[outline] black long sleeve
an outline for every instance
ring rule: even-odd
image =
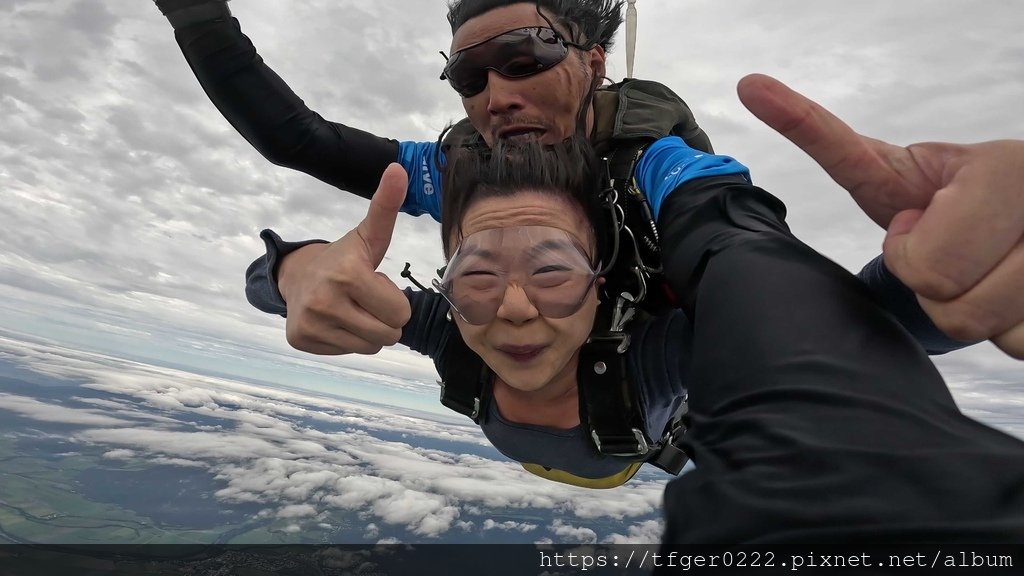
[[[262,59],[249,39],[241,31],[237,19],[223,16],[225,8],[221,17],[175,29],[175,37],[187,61],[209,98],[232,126],[270,162],[307,173],[331,185],[367,198],[371,197],[385,168],[398,158],[399,144],[396,140],[384,138],[341,124],[327,121],[308,107]]]
[[[741,180],[722,177],[689,181],[669,197],[660,216],[665,270],[693,325],[693,352],[688,369],[689,425],[684,444],[697,469],[670,483],[665,493],[666,544],[798,543],[1020,542],[1024,533],[1024,443],[962,415],[943,380],[917,341],[886,312],[863,282],[803,244],[788,231],[783,203],[763,190]]]

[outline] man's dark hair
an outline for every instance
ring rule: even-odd
[[[569,31],[572,37],[567,39],[573,43],[586,46],[599,45],[607,52],[611,50],[615,33],[621,25],[623,20],[622,14],[623,0],[451,0],[448,5],[448,17],[453,33],[470,19],[500,7],[521,3],[533,3],[540,9],[545,10],[556,18],[554,23]]]
[[[493,149],[483,146],[455,146],[449,152],[443,175],[444,189],[441,211],[441,231],[444,254],[448,258],[461,238],[461,233],[454,235],[459,229],[466,210],[475,202],[485,198],[510,196],[525,191],[534,191],[562,198],[582,208],[594,235],[597,251],[593,256],[595,264],[602,260],[607,234],[606,209],[602,207],[601,193],[607,186],[605,165],[595,154],[586,138],[578,135],[554,145],[544,145],[533,139],[523,142],[500,140]]]

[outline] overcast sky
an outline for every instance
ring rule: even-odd
[[[431,362],[398,348],[375,357],[316,358],[288,349],[281,320],[249,308],[243,293],[245,267],[263,251],[257,232],[271,226],[287,239],[340,237],[360,219],[367,202],[263,160],[219,115],[193,77],[174,40],[171,28],[151,2],[140,0],[4,0],[0,10],[0,327],[84,348],[291,385],[329,389],[332,379],[359,369],[385,376],[389,392],[366,391],[370,399],[387,401],[393,391],[409,386],[434,399]],[[913,0],[773,0],[640,0],[636,76],[662,81],[685,98],[720,152],[735,156],[752,168],[754,180],[786,201],[795,234],[848,269],[856,270],[879,252],[883,234],[815,164],[744,110],[735,95],[735,81],[751,71],[772,74],[825,105],[862,133],[903,145],[928,139],[965,142],[1024,137],[1024,11],[1016,0]],[[229,6],[268,64],[321,116],[401,140],[428,139],[461,114],[459,99],[438,76],[450,39],[442,0],[234,0]],[[963,407],[1016,432],[1024,431],[1021,367],[987,344],[939,360]],[[383,270],[395,276],[407,259],[424,279],[441,263],[436,224],[425,218],[403,217]],[[610,77],[626,73],[622,48],[610,55]]]

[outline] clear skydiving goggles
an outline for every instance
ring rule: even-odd
[[[492,322],[504,301],[510,285],[520,288],[540,315],[552,319],[565,318],[579,311],[599,275],[600,265],[592,262],[583,246],[569,233],[561,229],[544,226],[520,226],[485,230],[464,238],[450,259],[441,280],[434,280],[433,285],[446,299],[454,310],[469,324],[482,325]]]
[[[551,27],[530,27],[511,30],[455,52],[449,59],[440,78],[448,81],[461,96],[468,98],[480,93],[487,87],[489,69],[507,78],[523,78],[548,70],[566,58],[570,46],[583,47],[565,40]]]

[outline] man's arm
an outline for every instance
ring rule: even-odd
[[[857,275],[874,295],[876,300],[884,309],[895,317],[898,321],[930,355],[942,354],[969,346],[978,342],[966,342],[953,339],[939,329],[924,310],[913,291],[905,285],[886,267],[883,256],[878,256],[867,264]]]
[[[175,37],[190,67],[210,99],[234,128],[265,157],[274,164],[302,171],[338,188],[369,198],[375,189],[386,166],[399,159],[399,142],[324,119],[309,108],[262,59],[249,39],[241,31],[237,20],[231,17],[226,2],[218,0],[157,0],[157,4],[175,28]]]
[[[743,165],[726,156],[709,155],[691,148],[679,139],[670,137],[659,140],[648,149],[637,166],[637,181],[651,203],[654,215],[661,221],[661,212],[669,197],[679,192],[688,183],[698,179],[728,176],[720,182],[725,187],[733,182],[749,182],[749,174]],[[911,333],[929,354],[940,354],[961,348],[971,344],[952,339],[937,328],[922,308],[912,292],[902,282],[886,269],[880,257],[864,268],[858,275],[875,296],[881,306],[896,317],[899,322]],[[671,221],[681,215],[669,215],[664,221]]]
[[[1024,179],[1024,140],[1004,140],[965,145],[933,142],[899,146],[861,135],[821,106],[766,75],[751,75],[739,81],[739,98],[756,117],[801,148],[829,174],[887,234],[883,247],[886,267],[914,292],[922,308],[943,332],[965,340],[989,339],[1010,356],[1024,360]]]

